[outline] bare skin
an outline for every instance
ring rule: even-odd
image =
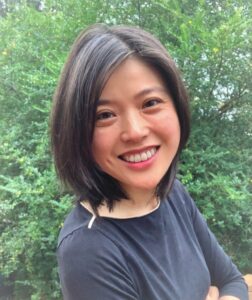
[[[231,296],[221,296],[223,297],[219,298],[219,292],[218,288],[214,286],[210,286],[207,297],[206,296],[205,300],[240,300],[239,298]],[[99,213],[100,216],[113,217],[117,218],[121,218],[130,217],[127,215],[118,215],[118,213],[114,213],[110,211],[109,210],[105,204],[98,209]],[[94,214],[94,213],[91,206],[88,201],[82,201],[81,204],[84,207],[92,214]],[[137,214],[134,214],[134,216],[137,216]],[[158,205],[158,203],[155,204]]]
[[[115,203],[111,212],[106,205],[101,205],[98,209],[99,215],[121,219],[141,216],[149,213],[158,207],[159,201],[154,195],[157,186],[169,168],[172,161],[177,152],[180,141],[180,126],[178,116],[170,94],[160,74],[154,69],[137,58],[129,58],[116,68],[104,86],[98,102],[92,149],[95,160],[102,170],[117,180],[130,198]],[[206,300],[240,300],[234,297],[227,296],[219,298],[219,290],[215,287],[210,287]],[[82,205],[93,214],[92,209],[88,201],[83,201]]]
[[[213,286],[211,286],[209,290],[208,294],[205,300],[240,300],[239,298],[232,296],[223,296],[219,298],[219,291],[217,287]]]
[[[128,201],[115,202],[112,217],[124,218],[144,215],[152,211],[157,205],[157,200],[155,196],[155,190],[160,181],[166,173],[177,152],[180,141],[180,126],[178,116],[170,94],[163,79],[157,71],[139,59],[129,58],[113,71],[103,89],[98,102],[92,147],[94,159],[103,171],[117,180],[128,195]],[[108,214],[104,205],[100,209],[101,214]]]
[[[205,300],[218,300],[219,298],[219,291],[217,287],[213,286],[211,286],[209,290],[208,294]]]

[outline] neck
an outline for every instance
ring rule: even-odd
[[[114,213],[126,218],[127,217],[134,217],[138,216],[145,215],[154,210],[158,205],[159,200],[158,200],[156,196],[152,195],[145,194],[145,193],[140,195],[139,196],[138,198],[135,194],[135,198],[130,197],[128,200],[123,199],[119,202],[115,202],[115,206],[113,210]]]
[[[127,193],[130,199],[121,199],[121,201],[115,201],[114,206],[112,211],[109,211],[108,207],[104,204],[99,207],[98,210],[100,216],[116,218],[128,218],[137,217],[145,215],[149,213],[159,206],[159,199],[155,196],[153,191],[139,191],[127,190]],[[91,205],[86,201],[81,204],[92,213]]]
[[[121,201],[122,205],[124,205],[127,207],[132,208],[132,210],[145,210],[149,208],[151,210],[157,206],[157,198],[154,190],[142,190],[137,189],[127,188],[126,191],[129,198],[129,199]]]

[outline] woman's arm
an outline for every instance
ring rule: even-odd
[[[236,267],[232,262],[230,258],[224,251],[217,241],[215,237],[208,227],[204,219],[197,208],[194,202],[186,191],[184,189],[184,197],[186,200],[189,211],[191,215],[195,233],[203,253],[210,274],[211,280],[211,285],[218,287],[219,291],[219,300],[248,300],[248,294],[247,287],[241,274]]]
[[[206,262],[207,263],[211,278],[211,284],[218,287],[220,296],[219,295],[219,300],[248,300],[248,295],[247,288],[243,278],[241,274],[231,260],[220,246],[217,241],[215,237],[209,229],[201,216],[197,211],[196,221],[195,225],[200,244],[203,251]]]
[[[75,231],[61,242],[57,252],[57,256],[59,268],[60,281],[64,300],[121,300],[135,300],[139,299],[128,269],[127,264],[121,254],[116,245],[104,236],[92,230],[86,230],[84,233],[82,229]]]
[[[219,295],[219,300],[248,300],[248,295],[247,288],[243,278],[241,274],[231,260],[226,254],[222,248],[218,243],[215,237],[211,231],[210,231],[201,215],[197,211],[196,213],[195,226],[199,241],[204,254],[205,259],[209,269],[211,278],[211,284],[218,287],[220,296]]]
[[[212,285],[209,289],[208,295],[207,296],[205,300],[219,300],[219,291],[217,287],[213,286]]]
[[[219,291],[217,287],[213,286],[211,286],[209,290],[208,294],[205,300],[242,300],[236,297],[230,296],[224,296],[219,298]]]
[[[241,299],[236,297],[230,296],[224,296],[218,299],[221,300],[241,300]]]

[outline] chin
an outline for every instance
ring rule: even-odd
[[[135,189],[146,191],[155,191],[160,181],[149,182],[149,181],[145,183],[139,183],[136,185],[128,185],[130,188]]]

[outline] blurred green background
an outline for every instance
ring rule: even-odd
[[[107,0],[11,1],[0,0],[0,173],[0,299],[36,300],[61,299],[55,255],[58,234],[65,216],[72,206],[73,196],[62,191],[56,178],[50,152],[48,126],[51,101],[61,69],[72,44],[77,35],[83,28],[92,23],[125,24],[137,25],[151,32],[160,39],[175,60],[180,69],[190,94],[193,126],[190,141],[181,158],[179,177],[189,190],[222,245],[243,273],[252,273],[252,87],[252,2],[247,0],[177,0],[142,1]]]

